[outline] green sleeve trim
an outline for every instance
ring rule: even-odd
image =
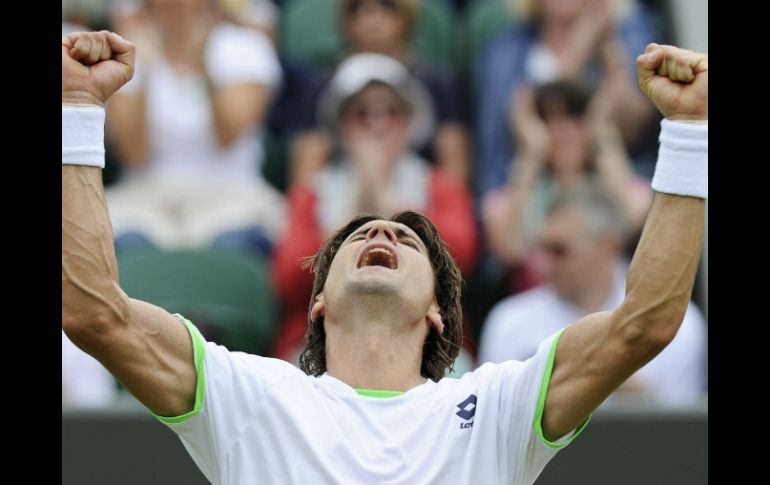
[[[546,439],[543,434],[542,425],[542,419],[544,411],[545,402],[552,374],[558,343],[565,329],[562,329],[555,337],[549,352],[547,364],[542,378],[534,421],[534,428],[539,439],[547,446],[551,448],[558,449],[562,448],[572,442],[584,429],[590,420],[590,414],[583,423],[577,427],[570,437],[562,441],[552,442]]]
[[[194,357],[194,363],[197,375],[196,393],[194,406],[192,410],[182,415],[170,417],[162,416],[151,413],[162,422],[168,424],[178,424],[183,422],[199,413],[204,403],[205,391],[205,378],[204,365],[205,349],[204,340],[199,331],[190,321],[178,314],[174,315],[181,320],[186,326],[192,338]]]
[[[397,397],[405,393],[401,391],[379,390],[355,389],[356,392],[360,395],[368,397],[382,398]]]

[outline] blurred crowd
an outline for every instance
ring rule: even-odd
[[[107,166],[103,176],[123,284],[143,289],[141,281],[160,271],[162,258],[185,253],[184,271],[176,271],[142,298],[191,317],[206,335],[235,350],[255,352],[296,362],[304,343],[312,276],[301,264],[334,230],[358,213],[388,216],[405,209],[419,209],[435,222],[464,275],[464,345],[453,376],[487,362],[529,358],[543,339],[588,313],[613,309],[623,300],[626,270],[653,197],[648,180],[653,175],[660,115],[636,87],[635,60],[649,42],[671,42],[663,2],[632,0],[62,0],[62,35],[81,30],[114,30],[137,45],[137,66],[134,78],[109,100],[107,108]],[[673,343],[620,388],[607,405],[626,400],[674,406],[696,403],[706,395],[706,320],[693,302]],[[93,407],[109,403],[121,387],[92,359],[79,351],[62,335],[62,404]],[[236,278],[232,267],[218,269],[211,256],[229,253],[245,259],[249,277]],[[239,302],[260,300],[275,310],[250,317]]]

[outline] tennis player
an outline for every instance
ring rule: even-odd
[[[331,236],[310,262],[316,278],[308,312],[308,342],[299,369],[283,361],[235,352],[205,340],[189,320],[128,296],[120,289],[110,223],[102,188],[104,105],[112,94],[133,76],[134,46],[112,32],[75,33],[62,38],[62,326],[72,341],[97,359],[160,420],[176,432],[204,475],[214,484],[532,484],[549,460],[581,432],[594,409],[630,376],[663,349],[676,334],[689,301],[699,259],[707,191],[707,55],[653,43],[637,59],[639,86],[663,114],[660,153],[652,186],[656,193],[639,245],[628,272],[626,298],[616,310],[588,315],[543,341],[530,360],[487,364],[457,380],[443,377],[457,355],[461,341],[460,273],[432,223],[420,214],[406,211],[391,218],[359,217]]]

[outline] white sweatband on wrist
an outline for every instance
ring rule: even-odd
[[[653,191],[707,199],[708,193],[708,124],[707,119],[701,122],[673,121],[665,119],[661,121],[661,128],[659,153],[652,184]]]
[[[86,165],[104,168],[105,162],[104,135],[105,108],[94,105],[66,105],[62,104],[62,164]]]

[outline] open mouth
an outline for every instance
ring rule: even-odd
[[[380,244],[376,244],[370,246],[364,250],[358,262],[358,269],[367,266],[380,266],[391,269],[397,269],[398,265],[397,257],[391,249],[385,245]]]

